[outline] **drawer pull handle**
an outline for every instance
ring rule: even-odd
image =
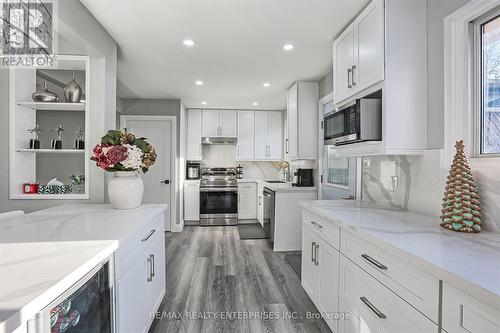
[[[359,298],[361,299],[360,300],[369,308],[381,319],[385,319],[387,318],[386,315],[379,310],[364,296]]]
[[[387,266],[384,265],[379,262],[368,255],[367,254],[363,254],[360,256],[370,263],[379,269],[384,271],[388,269]]]
[[[310,223],[319,229],[322,230],[323,228],[324,227],[320,224],[314,221],[310,221],[312,222]]]
[[[152,280],[152,266],[151,268],[152,261],[151,257],[148,257],[147,260],[148,267],[147,268],[147,282],[151,282]]]
[[[154,229],[150,231],[148,235],[141,240],[142,242],[146,242],[156,231],[156,229]]]
[[[315,244],[317,243],[313,242],[311,244],[311,262],[315,262]]]
[[[318,266],[320,264],[318,256],[319,245],[316,245],[315,248],[315,265]]]
[[[150,254],[151,261],[151,265],[152,269],[151,272],[151,277],[154,277],[155,275],[155,259],[154,254]]]

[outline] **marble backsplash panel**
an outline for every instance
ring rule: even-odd
[[[443,150],[428,150],[421,156],[380,156],[363,158],[362,165],[362,183],[361,187],[362,199],[380,204],[418,212],[426,215],[440,217],[442,198],[446,181],[449,171],[449,167],[442,167]],[[496,159],[472,159],[470,163],[480,196],[482,212],[483,230],[500,233],[500,162]],[[398,177],[399,187],[395,190],[391,184],[394,176]]]

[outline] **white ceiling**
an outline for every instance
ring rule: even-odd
[[[332,61],[331,42],[370,0],[229,0],[222,1],[208,0],[202,1],[180,0],[176,1],[156,0],[80,0],[118,43],[118,93],[121,97],[156,98],[181,98],[187,107],[202,107],[201,102],[208,101],[207,107],[234,108],[255,108],[251,103],[258,102],[261,109],[281,109],[286,107],[286,89],[296,80],[318,79],[331,69]],[[193,39],[196,45],[187,49],[181,42],[187,38]],[[292,43],[296,46],[292,52],[284,52],[282,46],[286,43]],[[204,86],[195,86],[195,80],[203,80]],[[272,85],[267,88],[263,87],[265,81]]]

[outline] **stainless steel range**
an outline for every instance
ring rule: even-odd
[[[238,211],[238,193],[236,168],[203,168],[200,186],[200,226],[229,225],[237,225]]]

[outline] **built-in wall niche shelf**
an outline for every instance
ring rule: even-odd
[[[30,149],[16,149],[17,152],[34,153],[58,154],[85,154],[85,150],[81,149]]]
[[[89,170],[91,153],[90,134],[91,117],[89,107],[91,100],[89,88],[89,57],[85,56],[65,55],[58,55],[54,66],[49,68],[37,68],[20,70],[13,68],[9,70],[9,152],[10,174],[9,198],[19,200],[84,200],[90,198]],[[85,183],[82,189],[69,194],[24,194],[25,183],[37,183],[45,186],[51,179],[56,178],[66,185],[81,186],[72,183],[72,175],[85,176]],[[65,129],[62,133],[62,149],[29,149],[20,147],[29,147],[30,140],[34,135],[27,130],[32,129],[38,124],[40,129],[39,139],[43,147],[48,147],[47,143],[57,136],[56,128],[61,125]],[[75,72],[75,79],[82,89],[83,100],[78,103],[65,103],[64,88],[73,78]],[[56,94],[61,102],[34,102],[31,95],[45,85],[47,81],[48,90]],[[84,127],[83,139],[86,147],[82,150],[72,149],[78,131]]]
[[[56,102],[18,102],[17,105],[27,108],[35,110],[54,111],[78,111],[85,112],[86,107],[85,103],[70,103],[60,102],[62,103]]]
[[[88,199],[88,195],[84,194],[18,194],[14,195],[11,195],[10,199],[21,200],[83,200]]]

